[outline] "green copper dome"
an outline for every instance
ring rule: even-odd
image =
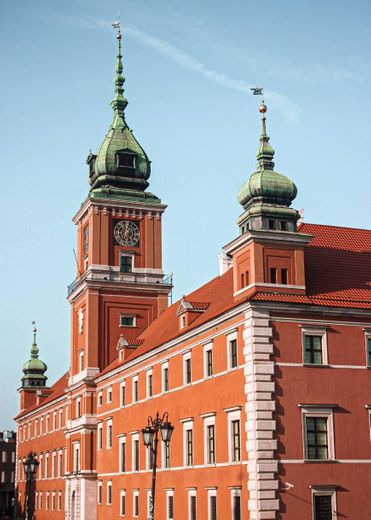
[[[118,48],[115,80],[115,96],[111,103],[114,113],[113,121],[105,138],[96,155],[90,153],[87,160],[90,169],[89,178],[91,187],[90,192],[90,197],[119,197],[136,199],[137,198],[150,198],[152,203],[160,200],[150,193],[143,193],[148,186],[148,179],[150,175],[150,162],[145,152],[134,136],[125,119],[125,109],[128,103],[123,93],[123,86],[124,82],[121,49],[121,34],[120,29],[117,36],[118,42]]]
[[[37,346],[36,337],[37,330],[34,326],[33,332],[34,336],[33,343],[31,349],[31,356],[29,360],[23,365],[23,370],[24,375],[22,378],[22,387],[45,387],[46,382],[47,378],[44,374],[47,370],[47,366],[44,362],[39,359],[39,350]]]
[[[290,206],[297,193],[297,189],[294,183],[286,176],[274,171],[274,151],[269,142],[269,137],[266,131],[266,119],[265,114],[268,108],[262,103],[259,109],[262,115],[262,132],[257,153],[257,171],[252,174],[249,179],[242,184],[238,194],[238,201],[245,210],[238,220],[242,233],[252,229],[262,229],[296,231],[296,222],[299,217],[298,212]]]

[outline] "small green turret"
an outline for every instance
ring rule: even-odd
[[[296,196],[297,192],[296,186],[288,177],[274,171],[274,150],[270,144],[266,129],[266,119],[265,115],[267,108],[263,101],[259,108],[262,115],[262,133],[259,139],[260,143],[257,152],[257,171],[252,174],[249,179],[242,184],[238,194],[238,201],[243,207],[245,211],[237,220],[242,233],[252,229],[272,229],[288,231],[296,231],[296,223],[300,214],[294,209],[289,207]]]
[[[33,324],[34,325],[33,332],[33,341],[31,349],[31,356],[29,360],[23,365],[23,371],[24,375],[22,378],[22,388],[36,388],[45,387],[47,378],[44,374],[47,370],[47,366],[44,362],[39,359],[39,350],[37,344],[36,338],[37,330],[34,321]]]
[[[134,136],[125,119],[125,112],[128,102],[124,95],[124,81],[121,48],[122,37],[119,25],[117,23],[118,31],[117,37],[118,45],[115,79],[114,77],[115,91],[114,98],[111,103],[114,112],[113,121],[105,138],[96,155],[89,153],[87,160],[89,167],[89,181],[91,186],[89,195],[90,199],[101,198],[117,198],[135,201],[144,199],[152,203],[161,203],[160,199],[152,194],[145,191],[149,184],[148,179],[150,175],[150,162],[145,152]]]

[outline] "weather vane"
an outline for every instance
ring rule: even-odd
[[[115,29],[119,29],[118,30],[119,33],[121,28],[120,21],[120,13],[118,13],[118,17],[117,20],[112,23],[112,27]]]
[[[253,95],[259,95],[263,96],[263,87],[253,87],[249,89],[251,90]]]

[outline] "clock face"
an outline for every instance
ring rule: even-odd
[[[121,220],[115,225],[114,230],[114,237],[118,244],[125,246],[137,246],[140,236],[139,227],[134,221],[129,221]]]

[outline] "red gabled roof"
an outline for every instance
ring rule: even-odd
[[[259,292],[251,298],[255,301],[272,301],[297,303],[350,308],[371,309],[371,230],[312,224],[304,224],[299,229],[300,233],[313,235],[312,239],[305,249],[306,296]]]

